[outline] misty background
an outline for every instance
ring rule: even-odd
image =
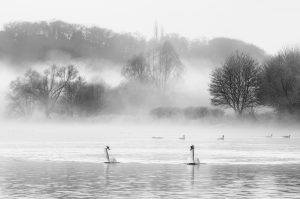
[[[298,0],[129,0],[25,0],[8,0],[0,3],[0,198],[79,198],[86,197],[109,198],[158,198],[164,197],[177,198],[199,198],[199,195],[209,198],[284,198],[299,198],[300,166],[300,44],[300,29],[296,25],[300,16]]]
[[[129,33],[118,33],[104,28],[96,27],[89,27],[78,24],[72,24],[60,21],[40,22],[14,22],[4,25],[3,29],[0,33],[0,42],[1,74],[2,84],[1,88],[2,104],[6,103],[6,96],[10,82],[30,69],[41,71],[53,64],[62,65],[73,65],[78,68],[80,75],[84,77],[86,81],[93,83],[101,83],[106,89],[113,90],[108,96],[111,105],[107,109],[115,109],[108,111],[114,113],[125,113],[148,112],[155,107],[164,106],[184,107],[193,106],[210,106],[209,100],[208,89],[209,78],[211,70],[221,65],[227,57],[233,52],[237,50],[242,50],[250,54],[258,60],[262,61],[266,58],[267,54],[264,50],[254,45],[239,40],[226,38],[216,38],[209,40],[191,40],[175,33],[165,34],[163,28],[159,28],[158,22],[153,24],[153,37],[149,39]],[[160,38],[171,43],[182,61],[184,68],[179,78],[173,81],[172,84],[163,96],[159,93],[154,96],[140,85],[131,86],[121,73],[122,68],[128,59],[137,54],[147,51],[155,41],[155,30]],[[120,101],[116,100],[116,95],[118,95]],[[2,113],[6,110],[2,109]]]
[[[28,9],[19,9],[22,7],[27,8],[29,4],[17,0],[5,4],[1,14],[6,20],[0,21],[2,27],[0,33],[0,66],[1,84],[0,88],[1,98],[1,116],[6,118],[9,107],[9,89],[11,82],[24,75],[29,70],[34,70],[40,73],[54,65],[59,67],[74,66],[83,80],[90,85],[93,93],[96,88],[101,95],[99,110],[88,116],[111,115],[135,115],[154,116],[185,115],[194,119],[195,115],[216,111],[222,115],[226,114],[233,115],[230,109],[218,109],[210,104],[209,86],[212,71],[224,64],[227,58],[235,52],[240,51],[249,55],[261,64],[286,47],[297,47],[298,41],[296,35],[298,31],[289,31],[282,35],[281,31],[292,27],[292,23],[284,22],[279,30],[276,24],[297,14],[295,9],[296,1],[290,1],[290,5],[280,2],[263,1],[259,3],[246,1],[242,3],[233,1],[221,2],[213,1],[209,2],[201,1],[196,4],[193,0],[188,4],[180,1],[150,2],[146,1],[142,4],[137,1],[126,2],[126,9],[119,9],[125,3],[118,1],[96,3],[90,0],[85,3],[73,3],[69,14],[63,11],[69,6],[66,2],[46,4],[35,3],[31,5],[37,8],[35,13]],[[157,40],[162,44],[168,41],[180,59],[183,68],[178,78],[170,79],[167,88],[163,92],[126,77],[122,71],[131,59],[137,55],[150,53],[158,44]],[[41,109],[37,108],[31,116],[37,118],[44,117]],[[79,18],[75,13],[81,10],[90,10],[84,16]],[[275,111],[266,107],[258,107],[255,111]],[[51,18],[49,10],[53,11],[58,20]],[[277,14],[279,10],[286,14],[279,18]],[[263,15],[266,8],[269,14],[267,18]],[[228,5],[235,3],[234,9]],[[6,10],[11,10],[13,14],[8,14]],[[250,15],[254,10],[256,14]]]

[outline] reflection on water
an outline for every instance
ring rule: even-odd
[[[125,163],[110,165],[91,163],[67,162],[42,162],[11,160],[4,159],[0,163],[0,198],[160,198],[164,197],[171,198],[275,198],[299,198],[300,192],[300,164],[271,165],[212,165],[206,164],[196,167],[180,164],[133,164]]]

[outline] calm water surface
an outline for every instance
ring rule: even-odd
[[[291,133],[291,129],[285,131],[273,129],[274,137],[270,139],[264,136],[270,133],[269,129],[260,129],[246,128],[242,129],[210,128],[173,128],[153,129],[143,128],[139,129],[113,128],[108,128],[80,126],[34,127],[30,125],[25,128],[10,125],[0,132],[0,198],[116,198],[281,198],[300,198],[300,140],[296,131],[292,133],[292,139],[285,139],[280,136]],[[189,145],[193,143],[196,147],[196,155],[204,164],[198,167],[189,166],[184,164],[189,156]],[[107,145],[111,145],[111,155],[117,158],[121,163],[116,165],[103,165],[104,158],[103,149]],[[224,141],[217,140],[222,134],[226,134]],[[186,140],[178,140],[182,134],[186,134]],[[152,136],[162,136],[160,140],[152,139]]]
[[[0,163],[0,193],[1,198],[299,198],[300,194],[300,165],[296,164],[276,165],[204,165],[197,167],[189,166],[182,164],[137,164],[127,163],[115,165],[108,165],[92,163],[64,162],[39,162],[9,161],[5,160]]]

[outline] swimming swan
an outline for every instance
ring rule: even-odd
[[[290,139],[291,137],[291,135],[286,135],[288,136],[281,136],[284,138]]]
[[[222,137],[221,137],[216,140],[224,140],[225,138],[223,134]]]
[[[178,139],[185,140],[185,135],[182,135],[182,137],[178,137],[180,138]]]
[[[195,149],[194,145],[192,145],[190,146],[191,156],[191,161],[193,161],[185,164],[190,165],[199,165],[200,163],[199,157],[198,159],[197,157],[195,161],[194,152],[194,147]]]
[[[163,139],[163,137],[155,136],[153,136],[152,139]]]
[[[268,135],[265,137],[269,138],[272,138],[273,136],[273,134]]]
[[[110,157],[108,151],[109,149],[110,151],[110,147],[108,146],[106,146],[104,150],[104,152],[106,156],[106,161],[103,163],[120,163],[118,162],[117,162],[116,158]]]

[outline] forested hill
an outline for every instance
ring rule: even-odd
[[[4,60],[8,60],[16,63],[21,62],[29,62],[44,61],[52,58],[57,55],[66,55],[73,59],[91,59],[89,58],[103,59],[118,63],[123,63],[133,55],[141,52],[145,52],[151,45],[154,39],[147,40],[143,37],[127,33],[117,33],[107,29],[96,27],[88,27],[76,24],[71,24],[60,21],[47,22],[43,21],[34,23],[30,22],[18,22],[6,24],[0,32],[0,59]],[[173,34],[163,35],[163,39],[169,40],[182,58],[191,58],[206,59],[215,63],[222,61],[231,53],[238,49],[248,53],[259,60],[262,60],[265,56],[265,52],[256,46],[244,42],[239,40],[224,38],[217,38],[210,40],[192,40]]]

